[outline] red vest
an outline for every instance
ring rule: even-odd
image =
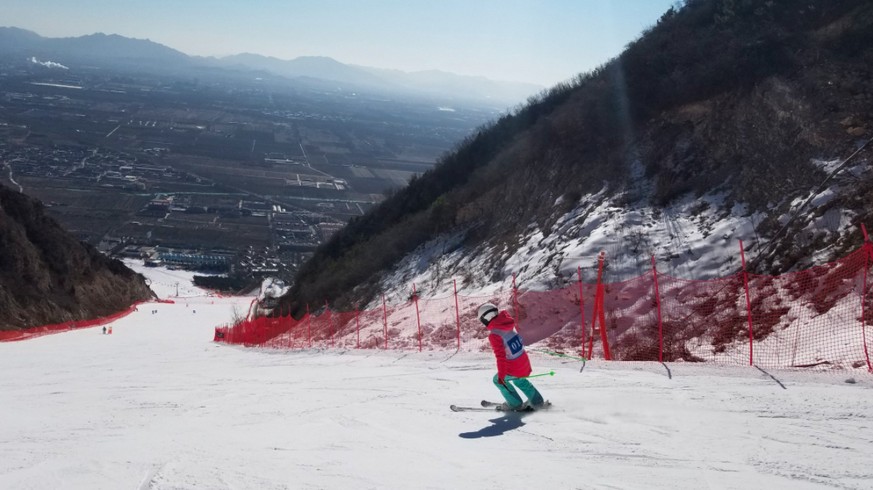
[[[489,339],[497,361],[498,374],[501,378],[505,376],[524,377],[530,375],[532,370],[528,356],[524,349],[524,344],[522,339],[515,329],[515,321],[505,310],[500,312],[497,316],[490,321],[487,327],[490,332]]]

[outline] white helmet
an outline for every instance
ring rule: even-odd
[[[479,306],[477,315],[479,319],[483,324],[487,326],[492,319],[498,314],[498,309],[495,305],[488,303]]]

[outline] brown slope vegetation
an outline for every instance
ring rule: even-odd
[[[121,311],[138,301],[151,299],[153,295],[142,276],[133,272],[118,261],[104,256],[90,246],[75,239],[44,213],[44,208],[38,201],[0,185],[0,330],[10,330],[104,316]]]
[[[464,230],[468,244],[487,242],[513,246],[512,240],[533,223],[545,231],[583,195],[606,188],[611,195],[625,193],[629,204],[638,199],[662,206],[684,195],[724,190],[732,202],[746,203],[751,209],[779,214],[792,197],[806,194],[828,177],[811,160],[846,157],[873,134],[873,68],[873,4],[865,0],[688,0],[682,8],[666,12],[659,22],[617,58],[598,69],[552,89],[470,137],[431,170],[385,201],[368,215],[355,220],[322,247],[300,273],[287,299],[299,313],[305,303],[322,304],[326,299],[341,307],[369,299],[378,274],[427,240],[443,232]],[[773,237],[779,224],[766,219],[757,232]],[[641,179],[650,184],[633,194],[628,183]],[[858,215],[867,216],[866,202],[854,202]],[[792,260],[780,260],[780,268],[791,268]],[[858,182],[861,190],[871,183]]]

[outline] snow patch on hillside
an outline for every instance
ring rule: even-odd
[[[389,298],[404,299],[410,297],[413,282],[423,295],[451,295],[454,279],[461,294],[484,295],[512,289],[513,275],[518,289],[537,291],[555,289],[577,280],[581,268],[583,282],[596,282],[598,255],[604,252],[606,260],[605,281],[614,282],[651,273],[651,255],[655,256],[659,272],[685,278],[706,279],[732,274],[740,267],[738,240],[743,239],[748,250],[754,249],[758,240],[753,225],[762,219],[762,215],[745,213],[745,206],[735,205],[729,210],[724,210],[725,196],[720,194],[686,199],[664,209],[645,206],[622,208],[612,199],[603,199],[598,193],[581,197],[578,205],[558,220],[552,229],[545,231],[533,226],[519,241],[520,245],[516,250],[498,250],[492,245],[471,248],[459,245],[462,235],[443,236],[431,241],[409,256],[383,278],[381,286]]]
[[[628,196],[645,196],[651,193],[652,185],[640,172],[632,173],[625,193],[610,197],[608,188],[581,197],[574,208],[559,218],[550,229],[544,230],[532,224],[518,240],[515,250],[499,249],[489,244],[473,247],[463,245],[464,232],[439,237],[421,247],[384,276],[380,286],[389,298],[404,300],[411,296],[413,282],[422,296],[451,295],[455,280],[460,294],[485,295],[511,290],[514,281],[519,289],[534,291],[555,289],[578,280],[579,271],[585,283],[596,283],[598,256],[603,252],[605,259],[604,282],[615,282],[651,274],[653,255],[659,273],[681,278],[703,280],[729,276],[741,269],[740,240],[743,244],[747,262],[768,251],[771,236],[761,236],[756,230],[768,215],[762,212],[752,212],[746,203],[731,201],[725,192],[716,192],[698,197],[689,195],[663,208],[652,207],[643,197],[628,205]],[[834,207],[832,203],[853,188],[841,181],[843,174],[853,179],[869,171],[866,164],[843,169],[844,161],[839,159],[820,159],[813,163],[831,174],[829,187],[800,196],[783,196],[790,204],[776,220],[780,225],[799,225],[805,234],[792,238],[804,243],[814,243],[817,234],[845,235],[854,225],[856,213]],[[832,258],[832,245],[811,251],[811,264],[822,263]]]

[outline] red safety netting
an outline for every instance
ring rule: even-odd
[[[380,306],[371,310],[333,313],[327,306],[319,315],[307,315],[298,321],[288,316],[252,319],[216,329],[216,341],[277,348],[342,348],[434,350],[487,349],[487,331],[476,318],[477,307],[487,301],[509,311],[519,320],[518,329],[528,345],[561,353],[612,360],[674,362],[710,362],[778,368],[824,367],[871,368],[868,346],[873,315],[869,298],[869,272],[873,258],[873,244],[867,242],[862,248],[839,260],[802,271],[775,276],[754,275],[743,272],[713,280],[687,280],[659,274],[653,259],[651,273],[621,282],[604,283],[602,255],[596,284],[581,282],[551,291],[512,291],[483,296],[450,295],[446,297],[425,299],[414,293],[405,304]]]
[[[661,317],[660,326],[656,317],[651,322],[648,338],[651,349],[647,352],[638,352],[638,360],[675,361],[722,361],[739,365],[748,360],[748,355],[741,350],[730,349],[734,344],[744,340],[748,327],[742,274],[737,274],[720,280],[694,281],[664,276],[658,278]]]
[[[0,342],[7,341],[16,341],[25,340],[45,335],[53,334],[72,330],[105,325],[123,317],[135,311],[141,302],[133,304],[127,309],[117,313],[103,317],[93,319],[72,321],[46,325],[19,330],[0,331]]]
[[[569,346],[574,346],[575,355],[587,357],[592,334],[591,330],[593,309],[593,300],[597,285],[580,283],[557,290],[519,292],[517,299],[517,317],[519,321],[519,330],[528,345],[537,343],[552,350],[563,351]]]

